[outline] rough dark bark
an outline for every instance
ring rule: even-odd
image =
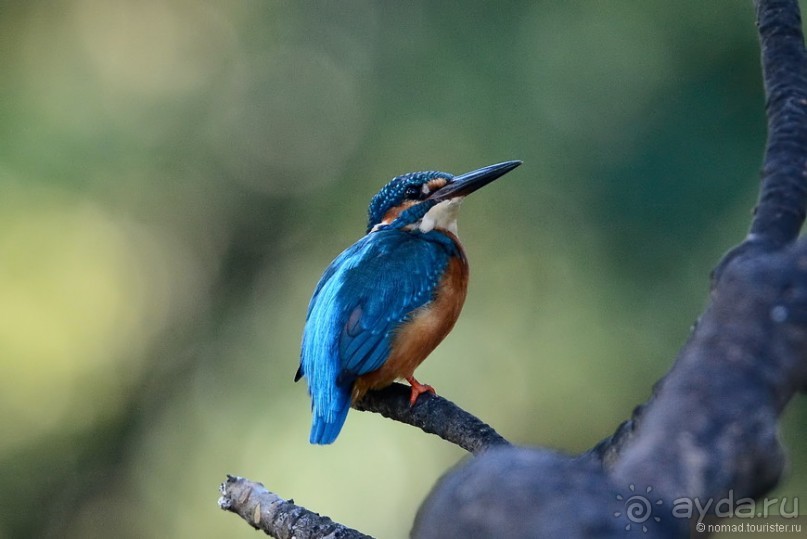
[[[509,448],[492,450],[444,476],[421,507],[414,529],[415,537],[623,537],[627,525],[648,529],[644,537],[687,537],[691,522],[672,514],[674,500],[713,500],[757,498],[774,488],[786,463],[777,433],[777,418],[786,403],[807,381],[807,241],[779,253],[735,262],[726,268],[714,298],[669,374],[658,384],[652,398],[618,434],[582,456],[571,457],[539,449]],[[628,498],[635,495],[659,504],[646,514],[626,516]]]
[[[410,407],[409,401],[410,389],[402,384],[395,384],[378,391],[368,392],[363,399],[353,406],[358,410],[378,413],[385,417],[417,427],[425,432],[436,435],[476,455],[494,447],[508,446],[509,442],[502,437],[491,427],[446,399],[426,393],[420,396],[415,406]]]
[[[807,69],[800,11],[796,0],[756,0],[755,4],[757,25],[760,42],[768,136],[766,144],[758,202],[747,238],[724,257],[715,269],[714,275],[717,279],[725,266],[738,256],[781,249],[794,241],[800,232],[807,209],[807,183],[805,179],[805,150],[807,143]]]
[[[408,423],[457,443],[478,456],[444,475],[419,509],[412,533],[418,538],[489,537],[624,537],[627,531],[645,537],[688,537],[693,522],[673,512],[676,500],[720,501],[762,497],[780,480],[786,459],[778,437],[778,417],[793,395],[807,387],[807,240],[796,241],[807,211],[807,61],[797,0],[757,0],[756,5],[768,118],[768,134],[758,203],[747,239],[723,257],[713,273],[711,300],[669,373],[655,387],[652,396],[611,436],[581,456],[569,456],[547,450],[512,447],[482,422],[460,411],[451,402],[431,398],[409,410],[402,389],[394,387],[365,398],[358,406]]]
[[[758,30],[760,41],[768,123],[768,134],[759,201],[751,227],[749,240],[766,244],[772,248],[780,248],[792,242],[800,232],[807,208],[807,183],[805,179],[805,148],[807,144],[807,69],[801,18],[797,2],[766,0],[756,2]]]

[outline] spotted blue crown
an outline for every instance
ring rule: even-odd
[[[426,200],[429,194],[423,191],[422,186],[435,178],[453,179],[453,175],[445,172],[435,171],[422,171],[409,173],[395,177],[388,183],[372,198],[368,211],[368,221],[367,232],[382,221],[384,217],[389,210],[402,204],[407,201],[425,202],[416,205],[401,214],[392,226],[400,227],[418,220],[436,203]]]

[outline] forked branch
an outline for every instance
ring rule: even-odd
[[[479,456],[442,477],[419,510],[412,534],[418,538],[562,536],[567,537],[623,537],[633,523],[644,537],[688,537],[690,521],[669,515],[669,503],[679,498],[703,502],[763,496],[778,483],[786,460],[778,436],[778,417],[793,395],[807,387],[807,240],[796,241],[807,213],[807,61],[797,0],[759,0],[755,3],[760,41],[768,123],[768,134],[758,203],[748,237],[722,259],[714,271],[711,301],[669,373],[655,385],[652,397],[612,436],[577,458],[543,449],[513,448],[490,427],[443,398],[429,397],[409,408],[406,389],[397,385],[366,396],[357,406],[435,434]],[[230,477],[223,487],[222,506],[275,537],[367,537],[268,493],[261,485]],[[626,500],[638,492],[659,503],[643,521],[629,519]]]

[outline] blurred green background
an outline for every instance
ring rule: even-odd
[[[439,476],[464,456],[463,452],[433,437],[376,416],[352,412],[335,446],[308,446],[309,404],[304,384],[292,384],[307,302],[324,266],[364,232],[368,200],[389,178],[406,171],[435,169],[458,173],[506,159],[523,159],[524,166],[467,200],[459,225],[473,269],[469,298],[455,331],[418,371],[420,379],[488,422],[514,442],[581,452],[612,432],[668,368],[707,298],[708,272],[725,250],[743,238],[754,202],[765,134],[758,47],[751,1],[471,2],[259,2],[70,0],[0,3],[0,537],[257,537],[245,523],[217,508],[217,486],[229,472],[262,481],[280,495],[378,537],[405,537],[420,501]],[[789,407],[783,432],[794,464],[777,495],[800,495],[807,484],[807,409],[800,399]]]

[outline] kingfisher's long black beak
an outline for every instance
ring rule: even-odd
[[[438,201],[438,202],[467,195],[492,182],[522,164],[521,160],[513,160],[497,164],[491,165],[463,174],[456,176],[443,187],[434,192],[428,199]]]

